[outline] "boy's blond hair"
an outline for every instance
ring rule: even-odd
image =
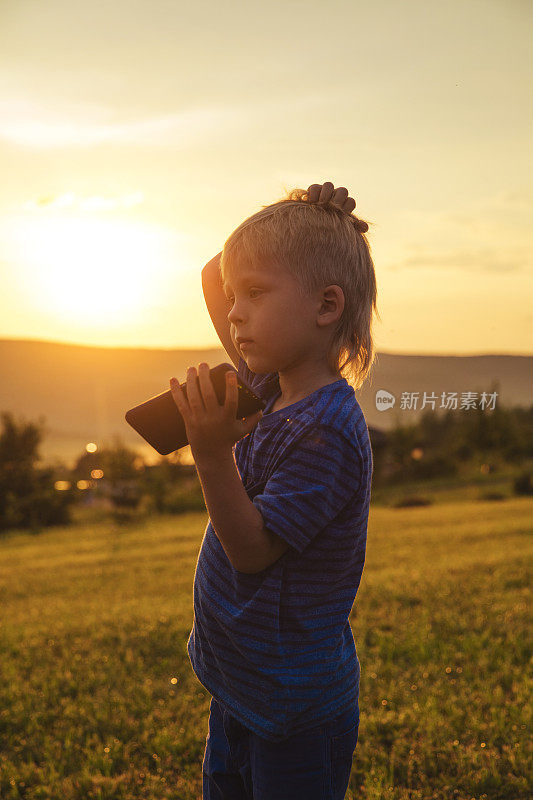
[[[243,267],[250,268],[262,267],[268,271],[268,263],[278,265],[290,273],[297,281],[302,297],[331,284],[339,285],[343,290],[345,301],[343,313],[334,331],[327,355],[328,367],[347,379],[357,390],[367,377],[375,357],[372,333],[372,311],[378,315],[376,304],[377,292],[375,272],[368,241],[365,235],[369,225],[354,215],[346,213],[331,203],[308,203],[306,189],[293,189],[278,201],[266,206],[246,219],[232,233],[225,242],[220,261],[221,273],[224,281],[229,274],[238,274]]]

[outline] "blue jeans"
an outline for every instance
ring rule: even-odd
[[[210,708],[209,727],[202,769],[203,779],[203,800],[316,800],[344,800],[349,781],[353,754],[357,744],[359,727],[359,704],[337,718],[275,743],[266,740],[244,726],[212,697]]]

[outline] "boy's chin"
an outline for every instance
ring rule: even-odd
[[[242,356],[246,363],[249,368],[253,371],[259,373],[266,370],[262,370],[262,363],[263,361],[259,355],[249,352],[242,352]]]

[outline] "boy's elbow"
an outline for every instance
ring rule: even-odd
[[[241,560],[239,566],[233,566],[236,570],[245,574],[256,574],[262,571],[277,561],[288,549],[290,545],[278,536],[263,526],[261,533],[262,545],[255,550],[254,554],[245,561]]]

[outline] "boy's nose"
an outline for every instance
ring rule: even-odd
[[[228,314],[228,317],[227,317],[230,322],[234,322],[240,319],[241,319],[241,313],[239,308],[236,302]]]

